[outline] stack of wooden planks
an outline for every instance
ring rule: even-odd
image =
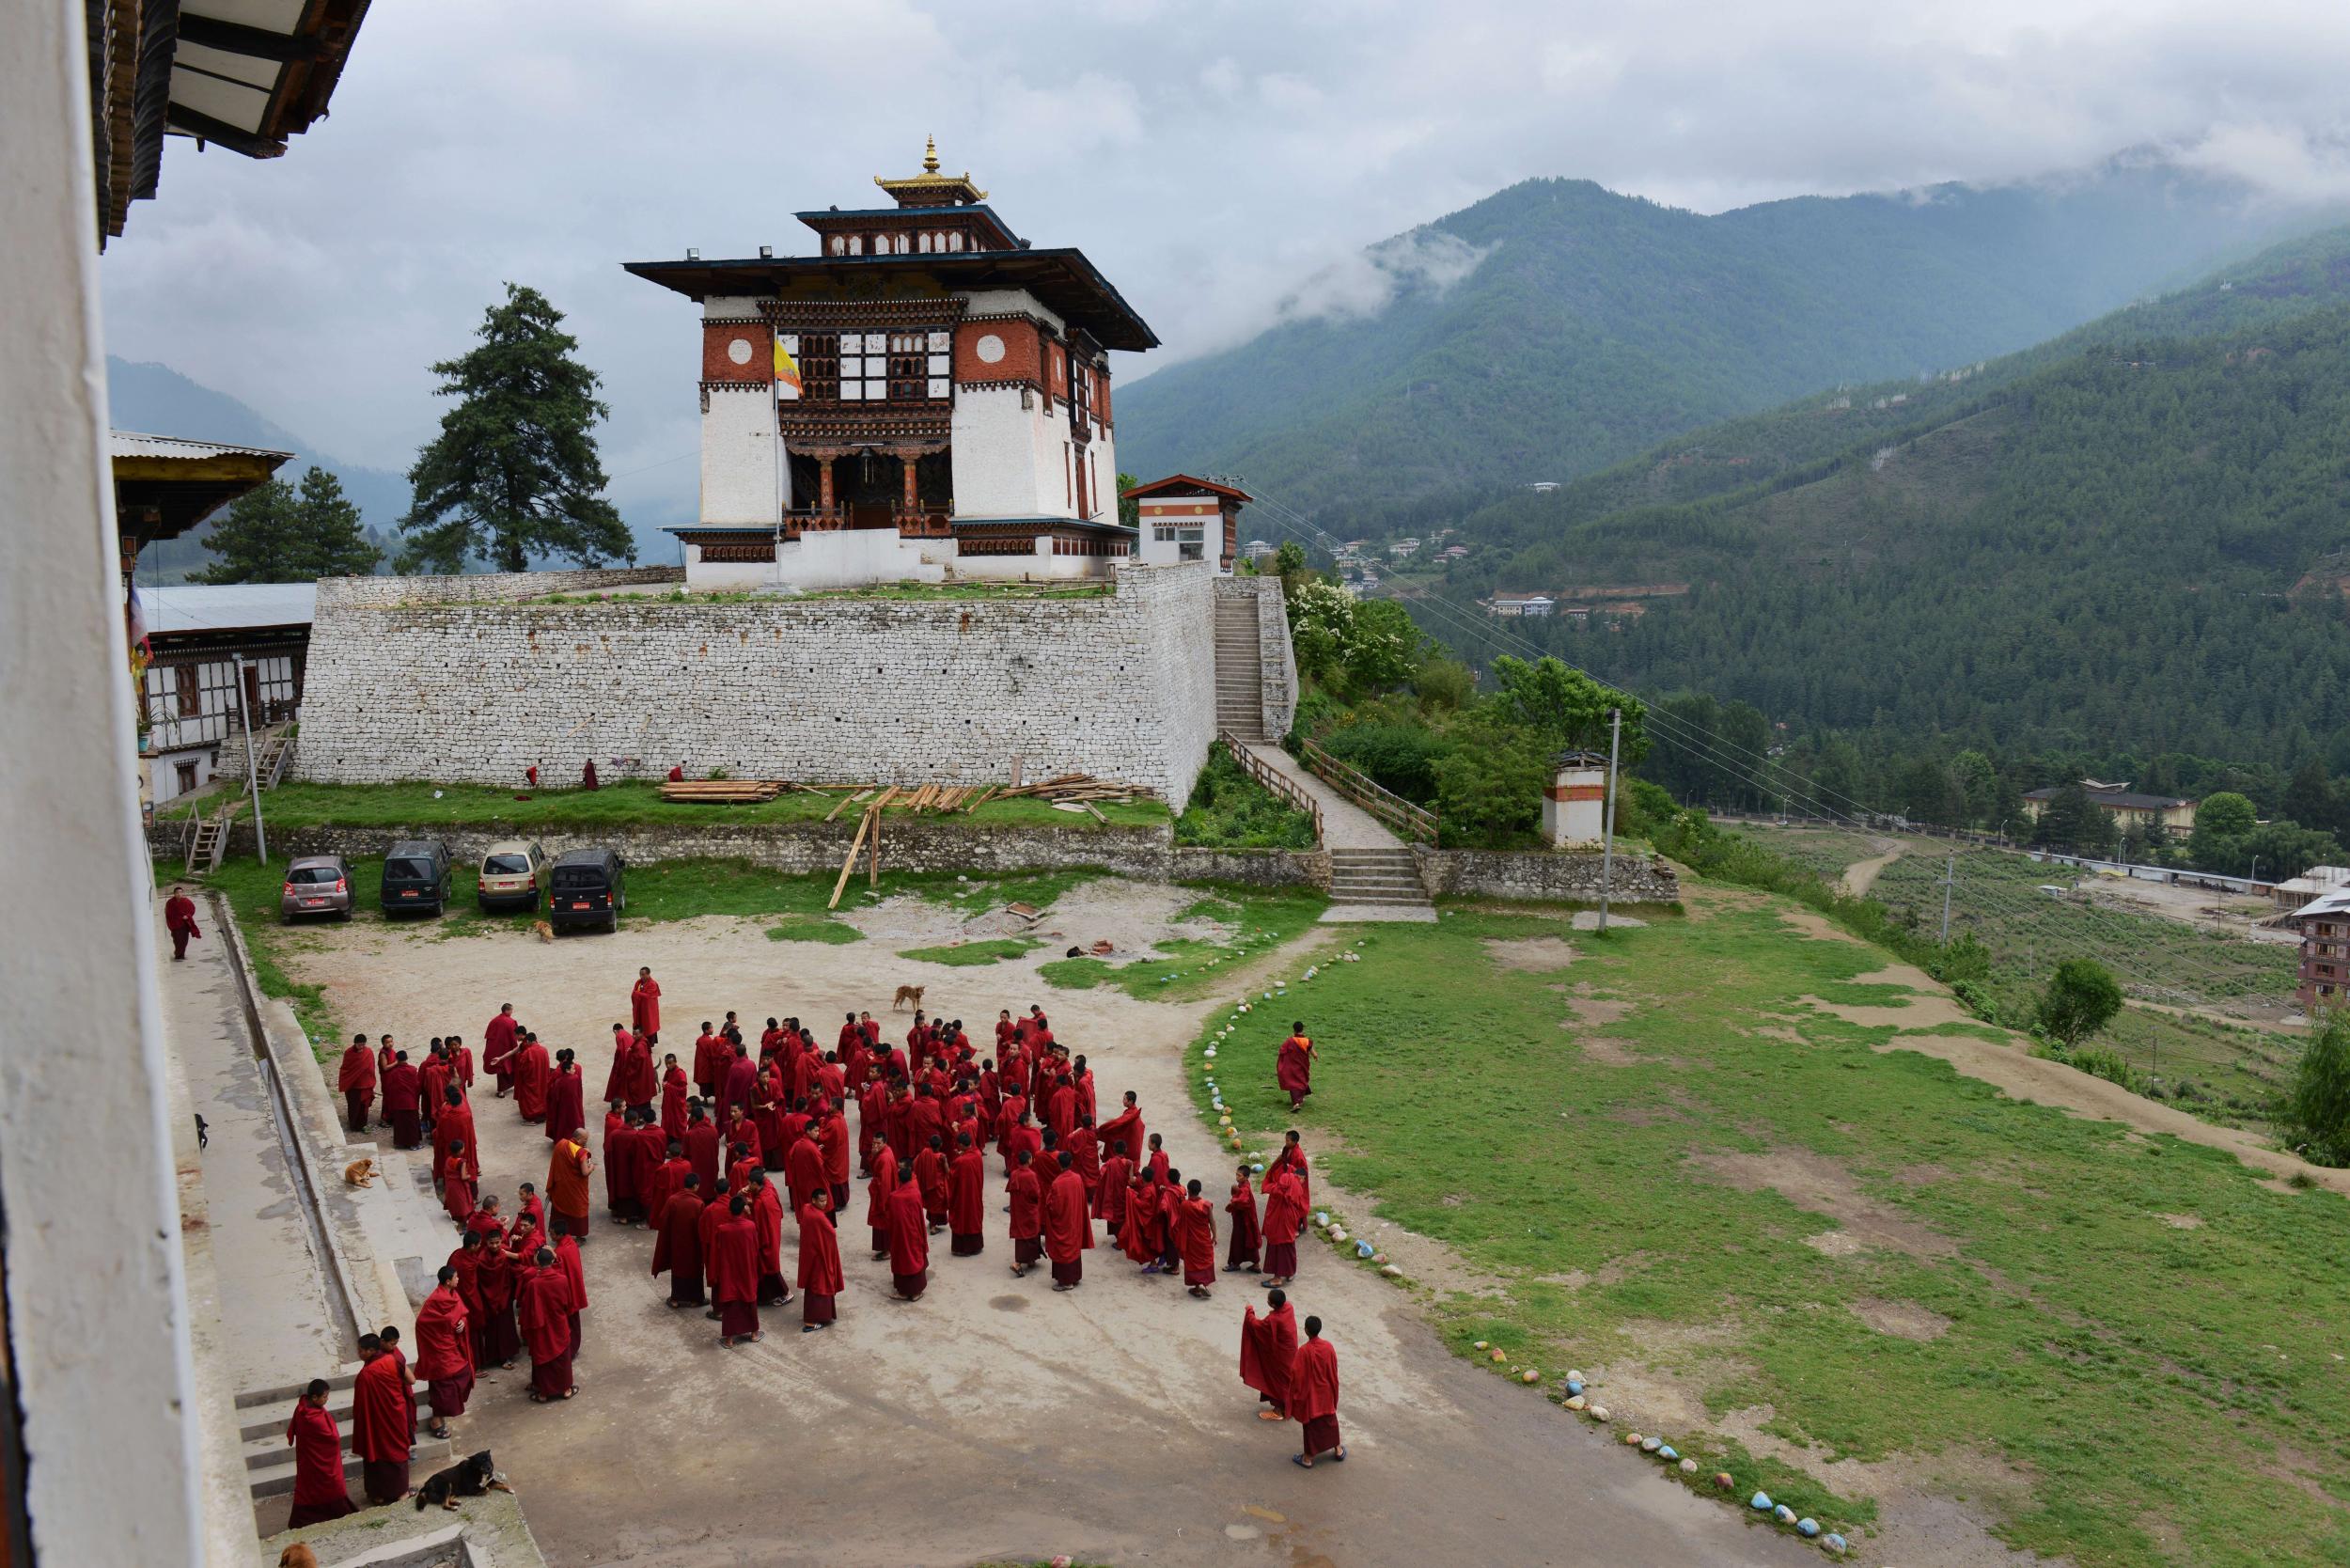
[[[697,780],[665,781],[659,790],[663,800],[697,804],[756,804],[776,799],[786,789],[793,787],[785,781],[746,779],[707,779]]]

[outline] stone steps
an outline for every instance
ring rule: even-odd
[[[1217,728],[1246,741],[1265,740],[1262,718],[1261,651],[1255,601],[1220,600],[1215,603],[1214,619],[1214,697]]]
[[[235,1403],[243,1466],[251,1497],[257,1500],[290,1494],[294,1485],[294,1454],[284,1435],[294,1404],[303,1393],[303,1385],[289,1385],[238,1394]],[[327,1407],[344,1442],[343,1467],[347,1483],[355,1483],[363,1462],[347,1448],[352,1421],[352,1381],[355,1369],[330,1374]],[[432,1438],[422,1432],[420,1413],[419,1435],[412,1456],[412,1473],[420,1478],[448,1464],[454,1450],[451,1441]]]

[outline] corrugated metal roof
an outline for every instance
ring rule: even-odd
[[[2321,915],[2350,912],[2350,889],[2341,889],[2326,894],[2293,911],[2294,918]]]
[[[205,442],[115,430],[110,432],[110,450],[113,456],[197,461],[223,455],[236,454],[289,459],[292,453],[275,449],[230,444]]]
[[[211,586],[182,585],[138,588],[149,634],[205,632],[308,624],[314,618],[316,584],[311,583]]]

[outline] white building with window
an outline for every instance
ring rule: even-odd
[[[202,787],[219,771],[243,769],[243,745],[248,721],[257,732],[292,720],[299,709],[315,601],[315,583],[142,588],[137,590],[151,656],[142,682],[143,713],[140,761],[148,803],[159,806]]]

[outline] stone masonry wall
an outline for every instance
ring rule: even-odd
[[[1249,598],[1255,601],[1258,616],[1262,721],[1265,734],[1277,743],[1287,736],[1294,720],[1298,683],[1286,617],[1285,592],[1278,577],[1217,577],[1214,589],[1218,598]]]
[[[1431,849],[1415,845],[1414,851],[1422,883],[1432,896],[1477,896],[1533,901],[1597,902],[1602,885],[1603,857],[1600,854],[1573,852],[1493,852]],[[1656,858],[1621,855],[1615,857],[1610,883],[1610,900],[1619,902],[1678,902],[1682,891],[1671,866]]]
[[[1088,599],[898,600],[781,599],[726,604],[648,597],[578,605],[514,601],[622,583],[570,581],[582,573],[431,579],[340,579],[321,583],[311,639],[297,771],[322,782],[461,781],[518,784],[533,762],[566,779],[589,757],[610,776],[657,776],[681,760],[690,772],[827,782],[1000,782],[1017,755],[1028,778],[1078,771],[1150,788],[1181,808],[1214,737],[1212,567],[1191,563],[1120,569],[1110,595]]]
[[[683,568],[668,567],[589,569],[516,573],[486,573],[450,576],[373,576],[321,579],[319,585],[318,600],[321,609],[330,602],[339,606],[509,602],[523,598],[684,584]]]

